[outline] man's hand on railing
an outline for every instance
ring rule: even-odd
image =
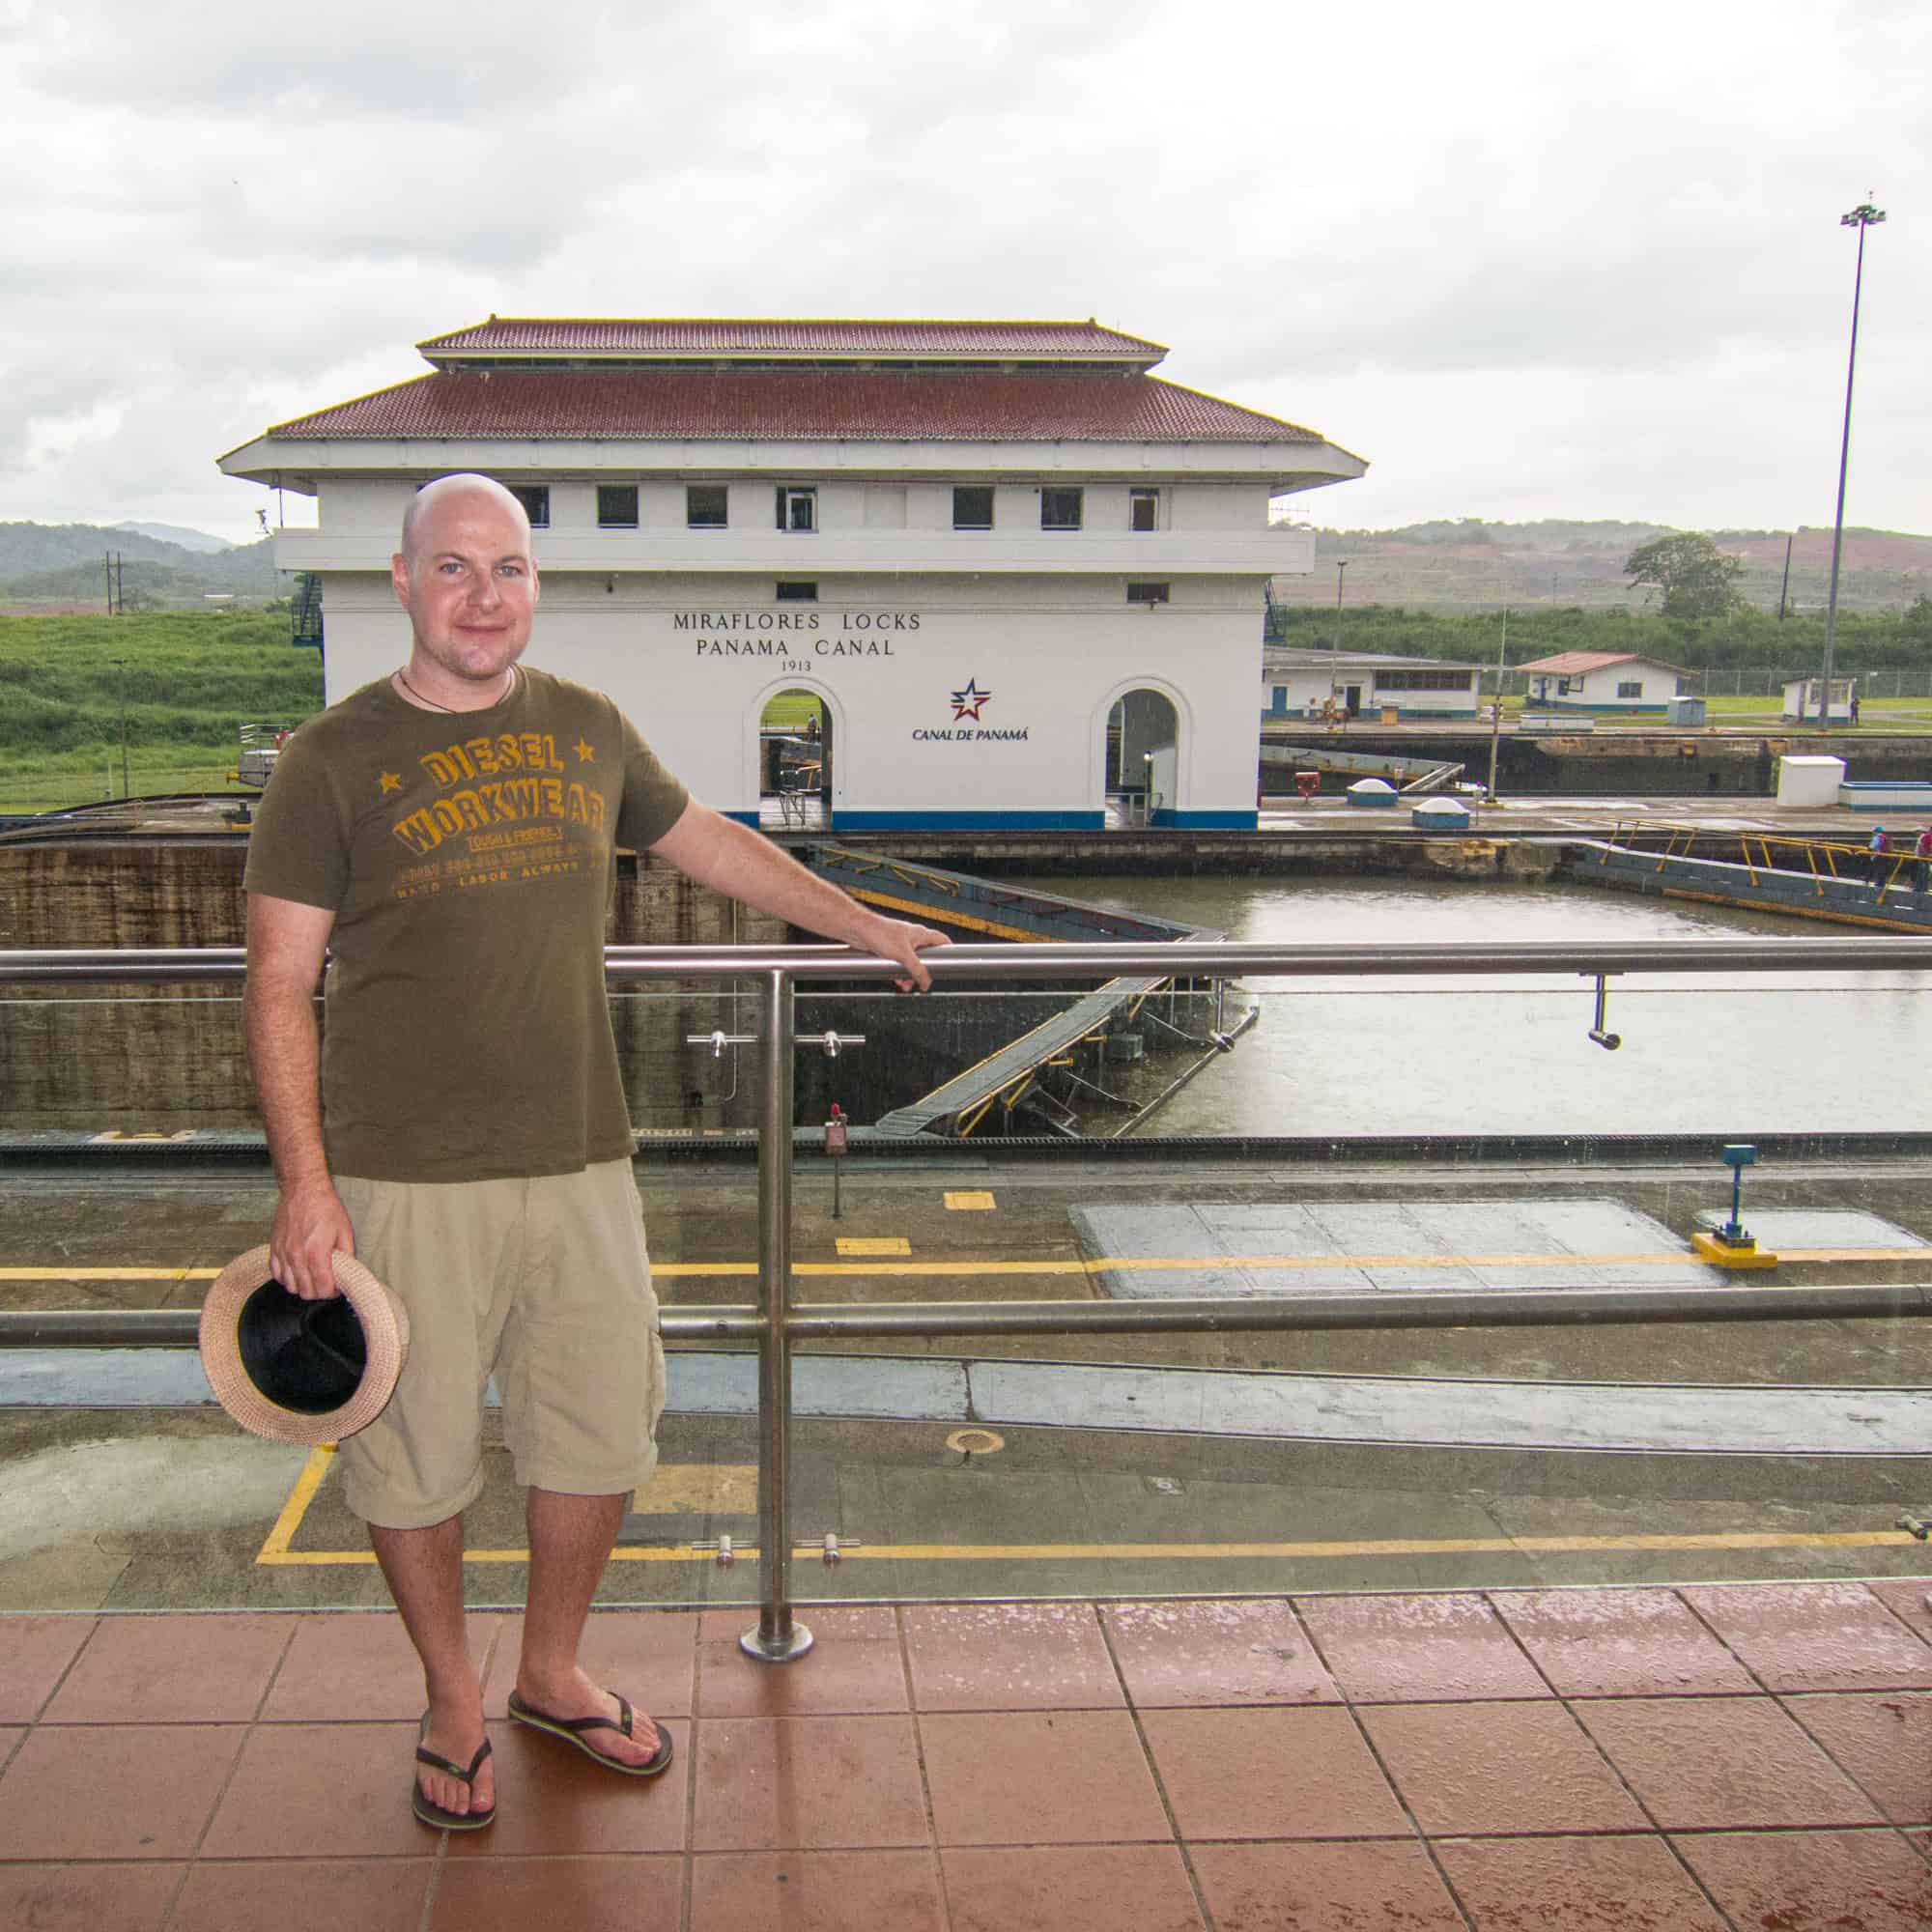
[[[919,952],[952,943],[945,933],[908,922],[876,916],[867,921],[865,931],[854,943],[906,967],[908,976],[894,981],[899,991],[930,991],[930,975]]]
[[[333,1275],[333,1254],[355,1255],[354,1229],[333,1186],[326,1179],[298,1186],[279,1195],[270,1241],[271,1273],[284,1288],[303,1299],[327,1299],[339,1293]]]

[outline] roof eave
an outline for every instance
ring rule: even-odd
[[[1165,351],[1147,355],[1098,349],[1072,351],[993,350],[765,348],[686,349],[656,351],[582,348],[559,350],[495,347],[468,348],[417,345],[427,361],[442,372],[499,366],[594,366],[648,369],[703,367],[818,366],[844,368],[884,365],[1113,369],[1125,373],[1146,374],[1162,360]]]
[[[1160,455],[1171,452],[1173,474],[1198,481],[1224,480],[1259,484],[1273,497],[1356,479],[1365,466],[1351,461],[1325,468],[1330,446],[1212,437],[1025,437],[996,434],[939,436],[831,433],[612,435],[548,431],[487,432],[456,428],[366,434],[336,428],[301,432],[299,420],[273,428],[218,461],[226,473],[256,478],[299,464],[305,472],[407,470],[419,468],[432,447],[469,448],[478,467],[516,469],[578,467],[584,459],[572,451],[603,451],[592,468],[626,467],[620,452],[630,450],[632,467],[755,471],[778,458],[752,452],[820,447],[844,453],[827,468],[902,468],[916,472],[972,469],[971,451],[993,452],[978,459],[980,468],[1065,473],[1081,468],[1066,453],[1091,447],[1098,473],[1125,469],[1151,477],[1166,471]],[[957,451],[952,462],[885,461],[885,452]],[[717,460],[696,454],[654,464],[644,454],[670,446],[696,453],[715,445]],[[1060,452],[1059,459],[1028,463],[1024,451]],[[1279,468],[1288,449],[1293,449],[1294,469]],[[863,460],[873,449],[882,453],[876,464]]]

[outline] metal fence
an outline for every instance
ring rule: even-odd
[[[1775,703],[1780,699],[1784,686],[1795,679],[1819,677],[1820,670],[1816,665],[1782,670],[1769,670],[1753,668],[1708,668],[1695,670],[1697,694],[1707,696],[1761,696]],[[1892,668],[1852,670],[1840,663],[1835,675],[1855,677],[1861,701],[1903,698],[1932,698],[1932,668]]]
[[[662,1329],[668,1340],[756,1342],[758,1356],[760,1615],[740,1640],[748,1654],[774,1662],[804,1655],[812,1638],[793,1614],[789,1467],[792,1346],[800,1340],[1461,1327],[1900,1317],[1932,1314],[1932,1290],[1909,1285],[1579,1289],[1559,1284],[1499,1291],[1170,1298],[1157,1303],[1075,1300],[805,1303],[792,1300],[794,995],[801,982],[895,980],[900,967],[836,945],[777,948],[607,948],[611,980],[728,981],[755,987],[759,1005],[758,1301],[753,1305],[665,1310]],[[1144,974],[1215,980],[1578,975],[1712,975],[1720,980],[1760,973],[1932,970],[1932,939],[1886,936],[1300,947],[1227,942],[1037,945],[952,946],[926,955],[936,985],[1016,981],[1086,982]],[[237,949],[0,952],[0,982],[172,983],[242,979],[245,957]],[[55,1311],[0,1313],[0,1346],[193,1345],[193,1312],[118,1313]]]

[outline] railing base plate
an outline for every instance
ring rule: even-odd
[[[770,1640],[765,1639],[760,1625],[753,1625],[742,1633],[739,1641],[741,1650],[755,1661],[776,1663],[795,1662],[811,1650],[814,1639],[809,1628],[793,1620],[785,1636]]]

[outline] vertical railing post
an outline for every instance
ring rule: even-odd
[[[793,1620],[791,1601],[788,1460],[791,1400],[790,1339],[787,1329],[791,1267],[791,1208],[794,1067],[793,983],[789,973],[781,967],[766,974],[760,1024],[761,1082],[759,1116],[759,1455],[758,1502],[761,1594],[759,1621],[741,1634],[741,1649],[765,1662],[789,1662],[805,1655],[813,1642],[810,1630]]]

